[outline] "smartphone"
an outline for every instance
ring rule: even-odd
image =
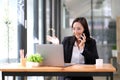
[[[80,37],[81,40],[84,40],[82,39],[84,38]]]
[[[80,37],[81,40],[84,40],[82,39],[84,38]],[[82,37],[83,35],[85,33],[82,33]]]

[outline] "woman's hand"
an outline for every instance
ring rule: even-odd
[[[47,41],[52,42],[54,44],[59,44],[59,39],[57,37],[53,36],[54,37],[47,35]]]
[[[84,33],[82,34],[84,35],[81,35],[79,46],[80,49],[83,49],[85,45],[86,39],[86,37]]]

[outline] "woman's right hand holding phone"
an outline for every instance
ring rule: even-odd
[[[80,36],[80,39],[79,48],[82,49],[84,48],[86,40],[86,37],[84,33]]]

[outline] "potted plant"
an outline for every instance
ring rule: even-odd
[[[27,61],[26,66],[34,67],[32,66],[38,66],[42,65],[43,59],[43,58],[40,54],[36,53],[34,54],[32,54],[27,57]]]
[[[114,45],[112,47],[112,57],[117,57],[117,47],[118,46]]]

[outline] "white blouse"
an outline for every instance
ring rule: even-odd
[[[84,49],[80,50],[78,47],[76,41],[73,47],[72,57],[71,62],[71,63],[82,64],[84,64],[84,56],[80,53],[82,53]]]

